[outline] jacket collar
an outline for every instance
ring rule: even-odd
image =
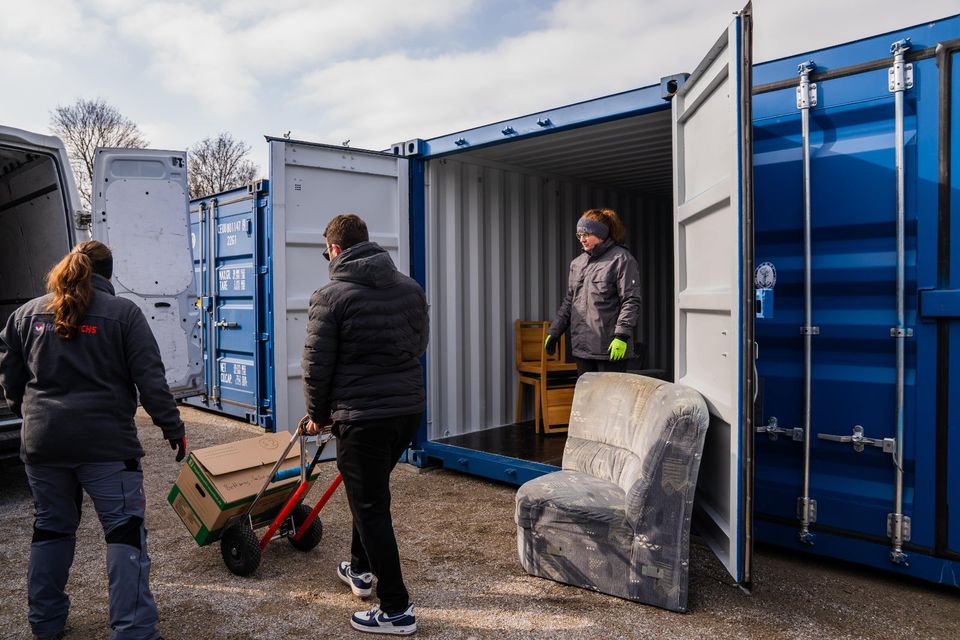
[[[590,258],[598,258],[608,251],[612,247],[616,245],[613,239],[608,237],[604,242],[594,247],[591,251],[587,252]]]
[[[91,280],[92,285],[95,290],[102,291],[111,295],[116,295],[115,290],[112,284],[109,280],[98,274],[93,274]]]

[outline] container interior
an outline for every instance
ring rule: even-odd
[[[622,119],[463,152],[426,161],[427,288],[431,307],[431,347],[428,353],[428,439],[537,462],[559,465],[565,434],[533,434],[533,395],[528,386],[524,399],[523,422],[514,425],[517,390],[513,329],[515,320],[552,320],[566,292],[569,263],[581,250],[574,231],[581,211],[595,206],[616,209],[627,229],[627,245],[639,262],[643,292],[641,317],[642,357],[631,362],[631,370],[669,380],[673,380],[674,290],[672,203],[672,146],[669,104],[662,109]]]
[[[51,156],[0,145],[0,325],[4,324],[16,308],[31,299],[44,293],[46,273],[70,249],[65,202],[57,163]],[[4,401],[0,400],[0,421],[13,418]]]

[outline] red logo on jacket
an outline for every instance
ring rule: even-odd
[[[93,335],[97,334],[97,326],[93,325],[89,325],[83,324],[85,325],[79,325],[78,329],[80,333],[89,334]]]

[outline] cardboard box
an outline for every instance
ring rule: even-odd
[[[169,502],[197,543],[202,546],[218,540],[226,523],[246,510],[263,485],[277,460],[289,442],[291,434],[282,432],[192,451],[188,457],[168,497]],[[280,510],[299,482],[299,475],[271,485],[259,500],[252,514],[255,527],[270,522]],[[293,445],[280,469],[286,469],[299,466],[299,441]],[[311,482],[319,471],[315,469]]]

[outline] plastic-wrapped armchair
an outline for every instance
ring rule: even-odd
[[[520,562],[529,574],[676,611],[687,610],[690,526],[695,489],[709,417],[705,401],[696,391],[684,386],[632,374],[587,373],[577,382],[561,470],[524,483],[517,492],[515,517]]]

